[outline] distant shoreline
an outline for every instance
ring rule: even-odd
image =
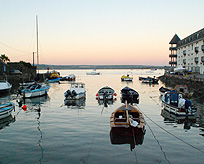
[[[158,66],[142,65],[52,65],[40,64],[39,67],[40,70],[47,70],[48,68],[51,69],[167,69],[171,67],[169,66]]]

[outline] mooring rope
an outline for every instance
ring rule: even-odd
[[[152,122],[161,129],[170,135],[176,138],[182,142],[195,149],[203,153],[204,153],[204,151],[190,144],[178,137],[168,131],[159,125],[149,117],[142,111],[141,110],[138,105],[137,106],[142,113]]]
[[[153,136],[157,142],[161,150],[164,155],[164,157],[169,164],[171,164],[169,160],[167,158],[166,154],[163,149],[159,142],[159,140],[158,140],[153,132],[153,131],[150,127],[148,123],[146,122],[147,125],[151,132]]]
[[[137,160],[136,150],[135,149],[137,148],[134,148],[134,152],[136,163],[138,164],[138,158]],[[135,146],[136,146],[135,136],[133,127],[132,129],[133,134],[133,138]]]

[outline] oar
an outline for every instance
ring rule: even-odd
[[[126,111],[127,123],[131,124],[130,123],[129,118],[129,112],[128,114],[129,109],[128,111],[128,105],[127,100],[125,101],[126,107]]]

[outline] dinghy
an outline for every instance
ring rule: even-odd
[[[14,109],[15,108],[13,103],[7,103],[5,104],[1,104],[0,107],[0,119],[2,119],[7,117],[11,115],[11,114]]]
[[[115,97],[117,96],[117,95],[113,89],[107,86],[102,88],[97,92],[96,97],[97,99],[102,100],[111,100]]]
[[[127,103],[127,101],[126,100],[126,104],[121,106],[118,108],[111,114],[110,121],[111,130],[115,133],[117,133],[125,135],[130,135],[142,132],[145,132],[145,123],[143,115],[139,110],[139,109]]]

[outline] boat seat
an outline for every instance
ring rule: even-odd
[[[128,120],[125,118],[115,118],[115,122],[126,122]]]

